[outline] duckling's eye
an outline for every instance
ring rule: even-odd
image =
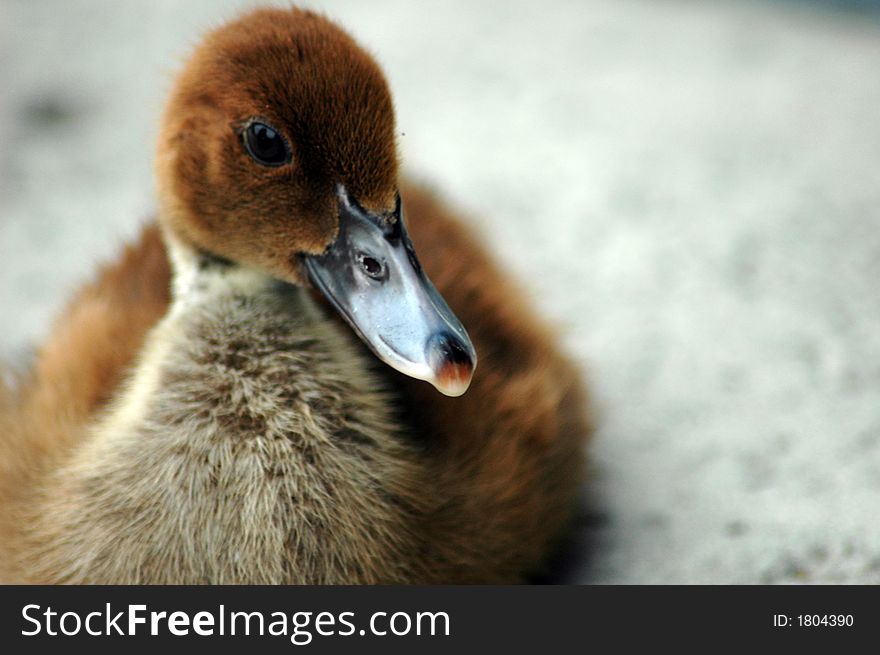
[[[357,260],[363,271],[369,277],[380,281],[386,277],[386,269],[384,263],[379,260],[364,253],[359,253],[357,256]]]
[[[254,121],[248,124],[244,132],[244,139],[245,147],[249,156],[262,165],[273,167],[284,165],[291,160],[291,153],[285,140],[277,130],[262,122]]]

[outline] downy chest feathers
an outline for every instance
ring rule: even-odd
[[[33,538],[52,544],[33,566],[55,581],[157,583],[315,583],[392,582],[412,579],[420,548],[417,537],[426,482],[417,458],[395,424],[390,396],[348,336],[320,313],[304,290],[229,266],[204,266],[178,295],[171,310],[154,331],[131,378],[112,410],[99,422],[87,443],[48,485],[44,509]]]

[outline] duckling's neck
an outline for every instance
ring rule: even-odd
[[[173,235],[166,233],[165,238],[168,253],[172,268],[172,292],[173,304],[179,306],[191,305],[208,295],[225,295],[231,292],[246,295],[259,294],[273,281],[271,277],[259,270],[236,263],[219,255],[185,244]]]
[[[391,399],[365,357],[342,328],[324,316],[305,291],[252,270],[191,251],[173,250],[175,270],[173,307],[152,334],[127,387],[86,444],[59,475],[46,512],[49,536],[63,552],[53,565],[55,581],[84,582],[288,583],[368,582],[404,580],[412,576],[413,524],[421,513],[414,500],[424,482],[415,456],[395,425]]]

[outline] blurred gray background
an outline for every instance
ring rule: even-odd
[[[307,3],[337,19],[379,58],[395,92],[405,168],[430,182],[471,216],[474,227],[547,317],[562,329],[567,350],[582,364],[596,398],[601,424],[591,449],[593,471],[577,536],[555,579],[571,582],[634,583],[880,582],[880,98],[880,16],[876,2],[797,2],[646,0],[435,2],[325,0]],[[158,114],[172,75],[198,36],[251,2],[152,0],[142,2],[3,0],[0,14],[0,361],[23,366],[69,295],[132,236],[153,211],[151,159]]]

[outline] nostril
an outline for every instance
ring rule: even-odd
[[[364,253],[359,253],[357,256],[357,260],[366,275],[374,279],[380,280],[384,278],[386,269],[384,263],[378,259]]]

